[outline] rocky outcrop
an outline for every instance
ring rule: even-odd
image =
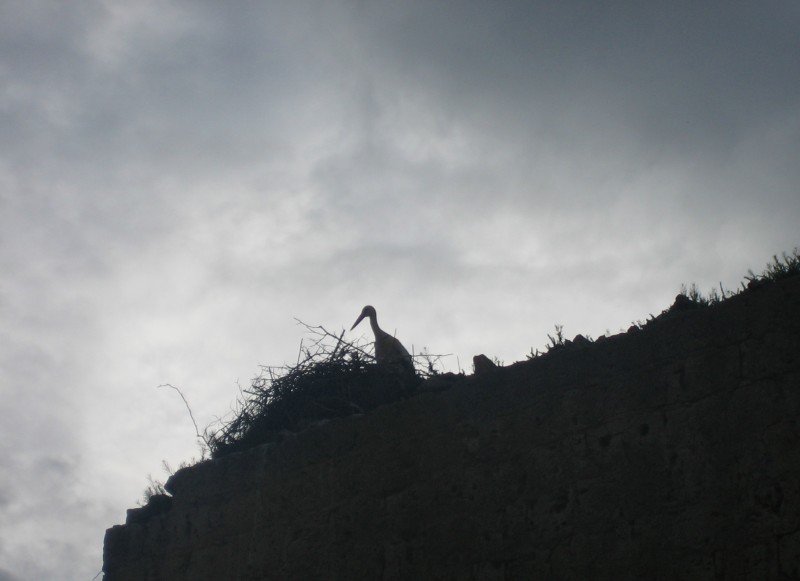
[[[106,531],[104,572],[106,581],[204,580],[413,579],[799,579],[800,569],[800,281],[796,278],[764,285],[709,308],[675,309],[640,329],[595,342],[575,341],[546,355],[459,381],[446,391],[429,391],[358,416],[333,420],[269,444],[178,471],[166,485],[173,498]]]

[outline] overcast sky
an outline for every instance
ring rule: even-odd
[[[773,255],[800,245],[800,4],[794,0],[757,2],[523,1],[248,1],[0,0],[0,418],[0,581],[91,579],[101,568],[104,529],[122,523],[147,484],[147,474],[163,480],[162,459],[174,466],[198,454],[192,423],[177,393],[156,387],[167,382],[182,388],[201,427],[229,410],[239,390],[264,365],[294,361],[304,333],[293,318],[339,330],[350,326],[366,303],[376,306],[382,326],[415,350],[450,353],[444,367],[471,371],[471,357],[481,352],[510,364],[545,344],[556,323],[566,335],[615,333],[669,306],[682,283],[735,288],[750,268],[759,272]]]

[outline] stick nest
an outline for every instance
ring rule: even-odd
[[[253,379],[249,388],[242,390],[231,420],[220,420],[205,430],[204,438],[213,459],[266,443],[280,440],[287,432],[297,432],[317,422],[363,413],[376,407],[411,395],[422,380],[438,374],[434,367],[442,356],[426,354],[414,356],[416,374],[402,373],[395,369],[376,365],[371,349],[372,344],[362,339],[352,343],[343,340],[344,330],[337,336],[320,326],[313,327],[299,321],[311,333],[311,340],[302,342],[295,366],[262,366],[260,374]]]

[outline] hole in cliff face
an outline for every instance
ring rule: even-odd
[[[599,443],[602,448],[607,448],[609,447],[612,436],[609,434],[599,438]]]
[[[649,433],[650,429],[648,424],[642,424],[639,429],[639,432],[641,436],[645,436]]]

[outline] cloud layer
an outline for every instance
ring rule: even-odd
[[[666,307],[682,282],[735,287],[749,267],[758,270],[772,254],[798,246],[800,122],[800,46],[796,41],[800,12],[796,2],[655,4],[636,2],[328,2],[28,2],[11,0],[0,7],[0,410],[7,419],[0,442],[4,468],[0,473],[0,578],[90,579],[100,568],[103,529],[121,521],[163,459],[174,465],[196,453],[193,427],[176,393],[155,387],[168,382],[184,389],[201,424],[223,414],[258,366],[293,360],[303,333],[292,317],[333,328],[349,326],[365,303],[377,305],[383,324],[411,347],[449,354],[448,368],[467,368],[473,354],[483,352],[510,362],[543,345],[556,322],[569,334],[613,332]]]

